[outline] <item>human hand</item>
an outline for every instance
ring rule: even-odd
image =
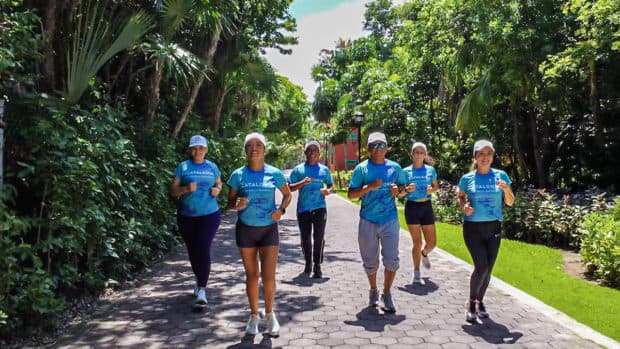
[[[432,185],[428,185],[426,189],[426,193],[427,195],[431,195],[433,191],[433,189]]]
[[[416,183],[413,183],[413,182],[408,185],[407,185],[406,190],[409,194],[410,193],[415,191],[417,187]]]
[[[282,212],[279,208],[273,211],[272,211],[270,215],[273,220],[275,221],[279,221],[282,217],[283,213]]]
[[[368,186],[371,190],[375,190],[381,188],[381,187],[383,183],[382,179],[379,178],[370,183]]]
[[[310,177],[305,177],[303,180],[303,185],[306,185],[312,183],[312,178]]]
[[[189,192],[192,193],[190,192],[195,192],[197,189],[197,182],[190,182],[187,187]]]
[[[240,210],[246,208],[248,204],[249,200],[247,197],[237,197],[235,204],[235,208],[236,210]]]
[[[392,183],[390,186],[390,194],[393,196],[397,196],[400,191],[398,187],[395,183]]]
[[[507,186],[506,182],[498,178],[496,180],[496,186],[503,190],[504,190],[508,187]]]
[[[474,208],[472,207],[471,206],[469,202],[466,202],[463,207],[463,210],[466,216],[471,216],[474,212]]]
[[[210,191],[212,196],[215,197],[217,197],[221,191],[222,188],[220,187],[214,186],[216,187],[211,187]]]
[[[320,192],[323,196],[326,196],[330,194],[332,192],[327,188],[322,188],[321,187]]]

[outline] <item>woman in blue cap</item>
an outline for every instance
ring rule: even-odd
[[[205,158],[208,151],[207,139],[199,134],[191,137],[189,145],[189,151],[190,159],[182,162],[177,166],[170,189],[171,196],[178,199],[177,219],[179,230],[187,248],[191,266],[196,278],[196,286],[194,290],[194,307],[201,308],[207,306],[206,287],[211,268],[211,245],[220,224],[221,218],[220,211],[217,199],[222,187],[221,174],[217,165]]]
[[[504,203],[510,207],[514,202],[515,198],[511,188],[511,181],[506,172],[491,167],[495,150],[492,143],[487,140],[478,140],[474,145],[472,171],[462,176],[457,189],[457,198],[459,206],[464,212],[463,234],[465,243],[475,264],[470,280],[470,295],[466,315],[466,322],[476,322],[477,317],[488,318],[488,313],[483,302],[484,297],[491,278],[492,270],[498,254],[501,240],[501,222],[503,218],[502,208]]]

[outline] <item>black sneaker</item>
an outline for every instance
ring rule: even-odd
[[[466,314],[466,321],[471,323],[475,323],[477,319],[476,308],[476,302],[474,301],[470,301],[468,304],[468,306]]]
[[[479,301],[477,314],[479,318],[489,318],[489,313],[487,312],[485,307],[483,303]]]
[[[322,278],[322,273],[321,268],[319,264],[315,264],[314,269],[314,275],[313,273],[312,278],[319,279],[317,278]]]

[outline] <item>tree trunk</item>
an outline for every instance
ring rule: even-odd
[[[519,141],[519,119],[518,121],[516,110],[513,109],[511,113],[511,119],[513,128],[512,137],[513,148],[519,165],[522,169],[525,176],[525,180],[529,182],[530,178],[530,171],[525,160],[522,149],[521,149]]]
[[[230,88],[223,86],[220,91],[218,95],[216,107],[211,121],[211,129],[216,132],[219,130],[220,121],[224,103],[226,97],[230,90]]]
[[[149,77],[147,88],[148,93],[147,96],[147,106],[145,124],[145,129],[148,133],[152,132],[153,123],[155,114],[159,103],[160,97],[160,85],[163,73],[163,62],[160,60],[156,60],[154,63],[154,69],[152,73]]]
[[[177,137],[183,125],[186,120],[189,113],[192,110],[201,87],[204,82],[205,77],[204,75],[200,75],[193,87],[188,100],[184,108],[182,113],[177,121],[171,134],[173,138]],[[215,54],[220,37],[221,31],[218,26],[213,35],[208,49],[205,56],[208,66],[212,65]]]
[[[56,1],[48,1],[45,11],[45,30],[44,35],[45,41],[45,45],[43,49],[44,58],[43,69],[43,79],[42,77],[43,85],[49,90],[53,90],[55,86],[55,55],[53,45],[56,32],[56,13],[57,6]]]
[[[545,172],[543,167],[543,163],[541,155],[541,151],[539,142],[538,137],[538,132],[536,118],[534,111],[528,111],[527,113],[529,121],[530,129],[530,133],[532,144],[532,151],[534,159],[535,164],[535,168],[536,182],[538,188],[544,188],[546,183],[545,178]]]
[[[589,81],[590,85],[590,104],[593,117],[593,121],[595,129],[595,141],[597,145],[600,150],[604,150],[604,127],[600,109],[600,97],[598,85],[598,81],[597,66],[596,62],[593,58],[589,63],[590,77]]]

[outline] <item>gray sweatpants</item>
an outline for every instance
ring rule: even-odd
[[[379,267],[379,254],[381,253],[383,265],[387,271],[396,271],[399,267],[399,236],[400,228],[398,218],[383,224],[376,224],[362,218],[360,218],[358,232],[358,239],[359,247],[364,269],[368,276],[376,273]]]

